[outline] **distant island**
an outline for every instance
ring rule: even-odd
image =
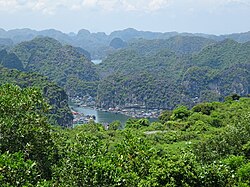
[[[109,54],[121,48],[123,48],[130,42],[134,40],[141,39],[151,40],[158,39],[168,39],[175,36],[197,36],[206,38],[211,39],[217,41],[221,41],[227,39],[232,39],[238,42],[242,43],[250,41],[250,32],[229,34],[220,36],[208,34],[198,33],[189,33],[167,32],[163,33],[159,32],[143,31],[139,31],[133,28],[129,28],[122,30],[114,31],[108,35],[104,32],[92,33],[86,29],[82,29],[77,32],[79,33],[64,33],[58,30],[52,29],[38,31],[26,28],[22,29],[18,29],[8,30],[0,29],[0,50],[2,45],[6,45],[11,46],[18,43],[25,41],[31,40],[37,37],[50,37],[55,39],[59,41],[63,44],[68,44],[76,47],[80,47],[84,49],[90,53],[93,60],[106,58]],[[120,45],[117,45],[117,41],[119,41]],[[116,40],[116,45],[114,44]]]
[[[8,31],[0,30],[0,183],[5,187],[13,186],[86,186],[139,187],[186,186],[229,187],[233,186],[244,187],[250,186],[250,83],[250,45],[249,32],[236,34],[217,36],[202,34],[176,33],[158,33],[138,31],[134,29],[113,32],[109,35],[82,30],[77,34],[66,34],[56,30],[36,31],[27,29]],[[81,110],[85,107],[100,111],[101,115],[111,114],[124,120],[110,120],[106,123],[93,121],[100,116],[84,114]]]
[[[64,88],[71,100],[77,100],[83,105],[121,113],[125,110],[132,108],[131,116],[141,116],[141,111],[145,110],[147,114],[151,110],[156,110],[157,116],[161,110],[172,109],[181,104],[191,107],[198,103],[206,101],[222,101],[226,95],[237,94],[244,96],[249,95],[250,58],[248,54],[250,54],[249,32],[236,34],[218,36],[202,34],[176,33],[177,32],[162,33],[146,32],[133,29],[126,29],[122,31],[116,31],[108,35],[104,33],[91,33],[86,30],[81,30],[75,35],[63,33],[55,30],[37,31],[26,29],[8,31],[1,30],[0,34],[2,49],[0,57],[0,64],[5,67],[29,73],[36,72],[47,77],[58,85]],[[94,63],[90,60],[97,54],[91,50],[79,47],[80,43],[89,46],[87,42],[91,42],[94,50],[102,46],[102,53],[107,49],[111,50],[103,56],[96,55],[103,60],[99,63]],[[132,112],[134,108],[140,109],[138,113]]]

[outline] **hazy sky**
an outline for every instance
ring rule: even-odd
[[[183,32],[201,32],[206,33],[221,34],[250,31],[250,0],[0,0],[0,27],[7,30],[17,28],[30,28],[38,30],[53,28],[66,32],[76,32],[82,28],[90,30],[92,32],[104,32],[109,33],[115,30],[119,30],[127,28],[134,28],[138,30],[146,30],[164,32],[174,31]]]

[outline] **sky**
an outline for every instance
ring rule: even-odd
[[[73,32],[77,33],[81,29],[86,29],[92,32],[104,32],[108,34],[113,31],[129,28],[134,28],[138,30],[161,32],[170,32],[174,31],[181,32],[201,33],[214,34],[224,34],[244,32],[250,31],[250,0],[0,0],[0,28],[7,30],[19,28],[29,28],[37,30],[52,29],[56,29],[66,33]]]

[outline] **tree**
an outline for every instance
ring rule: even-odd
[[[172,120],[183,120],[187,119],[190,115],[191,113],[186,106],[181,106],[179,107],[174,110],[173,109],[173,113],[171,117]]]
[[[11,154],[7,152],[8,153],[0,154],[0,183],[2,187],[15,186],[35,186],[39,179],[39,174],[37,166],[35,162],[33,161],[24,159],[24,155],[20,152],[15,153]]]
[[[168,110],[164,111],[160,114],[159,119],[161,123],[163,123],[169,121],[172,114],[172,111]]]
[[[121,128],[121,122],[117,120],[109,124],[109,128],[107,129],[112,130],[119,130],[117,129]]]
[[[0,153],[2,154],[7,152],[9,153],[22,152],[25,160],[29,159],[36,162],[42,177],[47,178],[51,178],[51,159],[53,148],[53,143],[51,137],[51,126],[47,122],[47,118],[44,116],[49,112],[49,107],[43,98],[41,93],[38,89],[34,88],[29,88],[21,89],[20,87],[8,84],[0,86]]]
[[[150,123],[148,119],[144,118],[140,119],[128,119],[125,125],[125,128],[134,128],[138,129],[142,127],[146,127],[150,125]]]
[[[215,109],[213,105],[210,103],[202,103],[198,104],[192,108],[192,111],[197,112],[201,112],[202,114],[209,115],[211,114],[211,110],[212,111]]]
[[[240,95],[236,94],[233,94],[225,97],[225,101],[235,101],[236,99],[236,101],[240,99]]]

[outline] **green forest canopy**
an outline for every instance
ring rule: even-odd
[[[7,84],[0,87],[0,141],[1,145],[0,152],[0,183],[4,186],[160,186],[216,186],[220,187],[231,186],[250,186],[250,179],[250,125],[250,99],[235,95],[227,97],[225,102],[201,103],[189,110],[185,106],[181,106],[172,111],[166,111],[160,117],[160,122],[149,123],[146,119],[128,120],[124,129],[120,130],[111,129],[105,130],[103,126],[93,122],[71,129],[63,129],[49,125],[46,117],[47,105],[40,92],[33,88],[22,88]]]
[[[130,41],[126,47],[110,55],[100,64],[96,65],[89,61],[77,48],[70,46],[64,46],[54,39],[50,38],[37,38],[27,42],[23,42],[14,47],[7,55],[14,53],[22,62],[22,66],[17,62],[24,71],[37,72],[44,75],[64,88],[69,96],[91,96],[96,102],[96,106],[103,108],[118,107],[126,107],[126,105],[135,105],[144,106],[148,108],[172,109],[181,104],[191,107],[200,102],[209,101],[219,101],[223,100],[224,96],[235,93],[241,95],[245,95],[249,94],[249,87],[250,73],[249,60],[250,47],[249,42],[243,43],[239,43],[229,39],[218,42],[206,38],[195,36],[177,36],[164,40],[147,40],[141,39]],[[2,60],[2,66],[14,67],[9,64]]]

